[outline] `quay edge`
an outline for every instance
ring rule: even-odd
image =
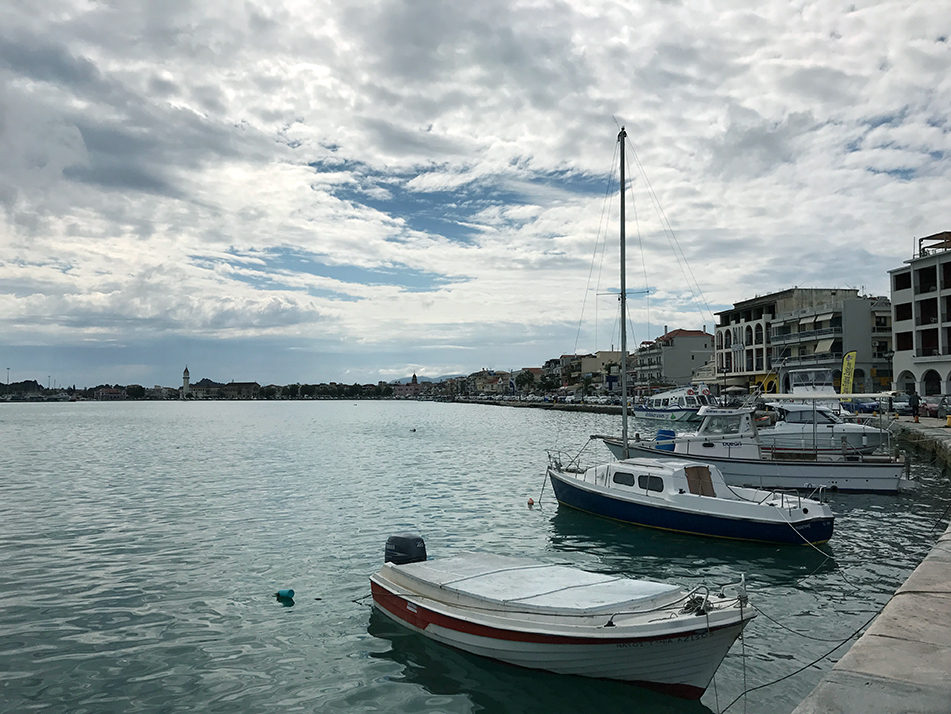
[[[914,712],[918,714],[951,714],[951,524],[930,552],[893,596],[869,627],[792,714],[894,714],[900,712]],[[922,417],[917,425],[907,417],[892,424],[892,430],[900,439],[936,456],[946,467],[951,465],[951,429],[941,420]]]

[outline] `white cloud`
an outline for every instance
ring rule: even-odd
[[[643,255],[653,296],[641,306],[632,301],[638,339],[656,335],[661,326],[711,327],[710,310],[790,285],[853,285],[884,294],[887,270],[907,258],[914,237],[947,229],[951,16],[934,2],[727,2],[707,6],[662,2],[505,2],[223,3],[149,2],[111,5],[56,0],[34,7],[7,4],[0,11],[0,325],[14,350],[33,344],[126,343],[130,339],[216,340],[227,351],[232,340],[258,338],[263,351],[282,341],[351,355],[368,380],[404,366],[433,365],[447,373],[514,361],[527,365],[573,349],[582,302],[597,304],[601,327],[585,324],[584,350],[611,330],[612,298],[591,294],[616,284],[615,207],[606,202],[617,121],[624,124],[677,241],[672,248],[647,195],[646,178],[634,172],[635,207],[628,215],[632,274]],[[50,347],[47,370],[68,369],[69,356]],[[158,360],[142,383],[165,382],[169,366]],[[304,379],[277,365],[261,382]]]

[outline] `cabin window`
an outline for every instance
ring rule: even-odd
[[[650,491],[663,492],[664,488],[663,478],[651,475],[640,475],[638,478],[638,486],[642,489]]]
[[[624,472],[615,472],[613,478],[614,483],[633,487],[635,479],[633,474]]]
[[[740,433],[741,417],[729,416],[708,416],[703,426],[703,434],[721,435],[736,434]]]
[[[818,409],[814,411],[810,410],[798,411],[787,411],[785,417],[786,423],[809,424],[815,423],[820,424],[832,424],[841,423],[841,420],[832,413]]]
[[[661,403],[663,407],[667,407],[669,404],[669,400],[667,399],[663,399]]]
[[[686,403],[688,406],[693,407],[697,406],[698,402],[697,403],[697,398],[692,396],[688,396],[687,398],[686,396]]]

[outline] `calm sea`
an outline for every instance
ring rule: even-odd
[[[911,496],[835,496],[836,534],[823,550],[734,544],[631,528],[559,508],[543,482],[546,448],[581,448],[589,434],[619,432],[619,417],[475,405],[405,402],[130,403],[0,404],[0,712],[85,712],[509,712],[549,714],[590,711],[721,712],[745,690],[760,686],[728,711],[789,712],[847,649],[811,665],[868,622],[926,553],[945,527],[951,489],[946,474],[923,461],[913,465],[923,487]],[[721,585],[746,575],[752,603],[762,611],[733,649],[701,702],[689,703],[627,685],[516,669],[436,645],[370,612],[368,576],[381,566],[386,537],[404,529],[422,533],[431,558],[467,548],[530,556],[604,572],[683,583]],[[293,606],[273,597],[281,587],[297,591]]]

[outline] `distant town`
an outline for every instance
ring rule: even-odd
[[[684,384],[706,385],[713,394],[789,392],[793,373],[808,370],[828,373],[835,387],[839,388],[843,355],[855,353],[852,392],[915,391],[924,396],[951,394],[951,231],[918,239],[917,254],[902,266],[889,271],[891,297],[865,295],[853,288],[790,288],[733,304],[732,308],[717,313],[712,334],[703,329],[666,328],[660,337],[640,343],[626,358],[629,394],[637,399]],[[471,374],[436,378],[414,375],[398,381],[348,385],[339,383],[264,385],[254,382],[220,383],[206,377],[192,383],[187,365],[177,386],[103,384],[89,388],[52,388],[33,380],[9,382],[0,385],[0,401],[136,400],[359,399],[447,399],[472,398],[562,401],[593,400],[610,402],[620,397],[622,352],[602,351],[591,354],[562,354],[536,366],[507,371],[485,368]]]

